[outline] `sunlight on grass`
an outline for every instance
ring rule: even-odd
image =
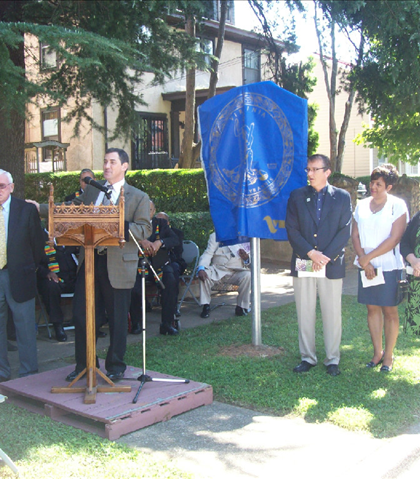
[[[328,418],[330,422],[341,427],[354,431],[369,431],[369,424],[374,420],[374,415],[365,409],[357,408],[344,407],[336,410],[328,414]]]
[[[373,399],[380,399],[384,398],[387,393],[387,390],[382,388],[372,391],[372,392],[370,396]]]
[[[310,409],[318,404],[318,401],[314,400],[315,399],[304,398],[300,398],[299,401],[298,405],[294,408],[294,413],[304,416]]]
[[[343,328],[340,367],[342,374],[334,379],[328,376],[322,363],[325,355],[320,307],[317,308],[316,343],[319,364],[308,373],[300,375],[291,372],[300,358],[295,304],[291,303],[264,311],[261,316],[263,345],[285,350],[282,355],[261,358],[248,355],[229,355],[229,351],[248,350],[242,346],[251,344],[252,318],[228,318],[208,325],[185,330],[176,338],[162,337],[150,339],[148,351],[148,367],[153,370],[209,384],[213,387],[215,400],[286,417],[290,415],[301,417],[310,422],[332,422],[347,429],[367,431],[376,437],[389,437],[400,433],[416,421],[415,416],[420,414],[420,372],[419,337],[404,333],[401,326],[395,353],[396,359],[393,371],[389,374],[380,373],[378,368],[373,371],[364,366],[372,357],[372,345],[366,318],[366,307],[357,303],[356,297],[343,296]],[[128,347],[127,362],[141,368],[141,345],[132,345]]]
[[[158,479],[191,478],[190,474],[185,473],[173,467],[170,462],[163,464],[154,460],[150,456],[130,447],[122,445],[56,422],[48,418],[30,412],[9,404],[3,404],[0,410],[0,418],[2,442],[1,447],[12,459],[16,465],[22,478],[29,479],[66,479],[70,478],[79,479],[140,479],[153,478]],[[0,468],[0,479],[10,479],[16,477],[8,467]]]

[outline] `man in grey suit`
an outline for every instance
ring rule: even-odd
[[[331,186],[328,182],[328,178],[331,173],[331,164],[329,158],[324,155],[317,154],[309,157],[306,169],[309,185],[292,191],[287,205],[286,226],[289,241],[293,249],[291,265],[299,329],[299,346],[302,362],[292,370],[297,373],[307,372],[317,364],[315,344],[315,329],[317,289],[320,300],[326,356],[324,362],[328,374],[335,377],[341,373],[339,369],[341,333],[341,308],[342,282],[345,275],[344,249],[349,239],[352,216],[350,195],[344,190]],[[297,272],[304,269],[312,269],[312,272]]]
[[[150,215],[150,203],[148,195],[138,189],[128,185],[125,181],[125,174],[129,165],[129,159],[127,154],[124,150],[116,148],[110,148],[105,153],[103,168],[105,181],[100,182],[111,192],[112,203],[117,203],[121,188],[124,187],[125,203],[125,209],[126,243],[124,247],[114,246],[95,250],[95,299],[97,311],[104,306],[109,319],[110,343],[105,363],[108,377],[112,380],[117,380],[123,378],[126,367],[124,360],[126,346],[131,290],[134,286],[137,272],[138,254],[137,246],[129,235],[128,228],[138,242],[151,235]],[[67,381],[72,381],[86,366],[86,311],[84,253],[82,248],[79,259],[79,268],[75,288],[75,293],[73,303],[73,318],[75,326],[75,345],[76,369],[66,377]],[[108,203],[104,192],[88,184],[83,193],[72,201],[76,204],[90,204],[99,205]],[[40,205],[41,216],[46,216],[48,209],[48,205]]]
[[[37,285],[36,276],[36,270],[42,258],[44,247],[43,232],[36,208],[22,200],[11,196],[14,189],[13,179],[10,173],[0,169],[0,383],[9,380],[11,375],[11,371],[7,356],[7,330],[8,308],[12,311],[20,360],[19,377],[25,377],[38,371],[35,320],[35,298]]]

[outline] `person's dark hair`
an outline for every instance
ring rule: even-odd
[[[94,173],[91,169],[85,168],[83,169],[82,169],[80,173],[80,177],[85,173],[91,173],[93,177],[94,178],[95,178],[95,174]]]
[[[129,163],[129,159],[128,155],[123,149],[117,148],[110,148],[105,151],[105,154],[116,152],[119,156],[122,165],[124,163]]]
[[[311,162],[318,160],[321,160],[325,169],[331,169],[332,168],[330,159],[325,155],[321,154],[315,154],[311,156],[310,156],[307,161],[308,163]]]
[[[371,181],[378,180],[376,179],[382,178],[386,186],[393,185],[398,181],[399,175],[398,171],[394,165],[390,164],[382,164],[373,170],[370,177]]]

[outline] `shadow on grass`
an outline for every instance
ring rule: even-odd
[[[420,359],[417,355],[420,339],[414,335],[401,333],[397,342],[395,367],[391,374],[380,373],[378,368],[371,370],[364,366],[372,358],[372,347],[366,320],[366,308],[352,296],[343,296],[343,325],[342,350],[340,366],[342,374],[335,378],[328,376],[323,365],[324,351],[321,316],[318,310],[317,336],[318,365],[308,373],[299,375],[292,372],[293,367],[300,361],[295,307],[293,303],[262,312],[262,340],[264,345],[282,347],[286,350],[282,355],[264,358],[242,357],[228,357],[219,353],[229,345],[251,344],[252,317],[234,318],[183,331],[178,337],[161,337],[148,340],[147,360],[148,369],[213,385],[215,399],[224,402],[279,416],[299,416],[310,422],[323,422],[327,421],[353,431],[366,431],[377,437],[393,437],[417,422],[420,409]],[[141,367],[141,344],[129,346],[126,358],[128,364]]]

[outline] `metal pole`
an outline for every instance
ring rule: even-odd
[[[260,238],[251,238],[251,292],[252,314],[252,345],[257,346],[262,346],[261,333],[261,276],[260,278],[261,271],[260,248]]]

